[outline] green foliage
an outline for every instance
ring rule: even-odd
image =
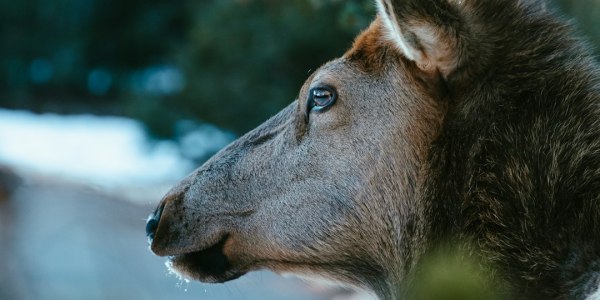
[[[413,280],[413,284],[409,290],[409,295],[408,299],[419,300],[497,300],[508,299],[507,294],[494,279],[489,268],[485,267],[484,263],[468,255],[463,251],[458,250],[454,248],[442,248],[427,257],[419,272]]]
[[[182,3],[159,0],[28,0],[18,1],[0,0],[0,106],[41,111],[126,114],[121,105],[126,102],[130,86],[128,81],[132,72],[154,64],[172,61],[173,49],[180,44],[188,26],[187,8]],[[89,79],[93,70],[102,70],[107,89],[95,94],[89,89]]]

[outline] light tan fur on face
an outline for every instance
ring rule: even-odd
[[[571,29],[543,7],[541,0],[378,0],[379,16],[343,56],[324,65],[306,80],[297,100],[257,128],[229,145],[172,190],[146,225],[152,251],[170,258],[173,268],[187,277],[208,282],[223,282],[260,268],[286,273],[316,274],[320,277],[373,291],[381,300],[404,299],[423,268],[423,260],[440,246],[455,245],[490,269],[501,286],[517,293],[512,299],[583,299],[595,293],[600,272],[599,213],[600,153],[599,102],[600,73],[589,51],[572,34]],[[337,101],[324,110],[312,110],[307,105],[313,87],[337,92]],[[537,34],[524,36],[513,33],[524,30]]]
[[[278,272],[317,273],[323,277],[386,293],[390,288],[392,278],[399,279],[406,275],[397,267],[407,264],[407,258],[420,255],[417,246],[410,253],[393,251],[398,244],[412,244],[413,235],[418,235],[424,229],[406,225],[422,213],[414,203],[419,184],[421,168],[427,154],[427,145],[435,136],[446,106],[435,99],[440,95],[428,93],[431,84],[424,81],[423,73],[411,62],[395,52],[390,42],[382,37],[382,22],[377,19],[370,28],[358,37],[352,48],[342,58],[332,61],[315,72],[304,85],[297,101],[278,115],[229,146],[192,175],[168,197],[153,249],[160,254],[182,253],[202,250],[226,236],[222,251],[237,272],[245,272],[260,268],[268,268]],[[324,85],[335,87],[339,100],[327,112],[305,112],[308,89]],[[174,260],[173,268],[192,278],[214,281],[219,278],[198,273],[181,260]],[[372,271],[367,278],[356,276],[355,268]]]

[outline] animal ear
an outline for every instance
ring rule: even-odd
[[[463,1],[457,0],[377,0],[378,11],[387,31],[387,36],[407,58],[415,62],[419,68],[426,72],[431,73],[438,71],[445,77],[456,69],[459,61],[461,43],[459,39],[462,23],[459,12]]]

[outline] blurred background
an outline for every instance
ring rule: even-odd
[[[257,272],[225,285],[208,285],[182,281],[167,273],[163,259],[154,257],[147,249],[144,233],[145,218],[170,186],[236,137],[253,128],[291,102],[309,73],[325,62],[342,54],[351,44],[353,37],[368,25],[376,12],[371,0],[26,0],[16,1],[0,0],[0,299],[282,299],[347,299],[356,295],[281,278],[268,272]],[[600,0],[557,0],[552,3],[572,19],[600,54]]]

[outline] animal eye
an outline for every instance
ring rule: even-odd
[[[337,94],[334,88],[327,86],[321,87],[316,87],[310,90],[307,102],[307,112],[310,112],[312,110],[319,111],[323,111],[325,110],[334,104],[337,98]]]

